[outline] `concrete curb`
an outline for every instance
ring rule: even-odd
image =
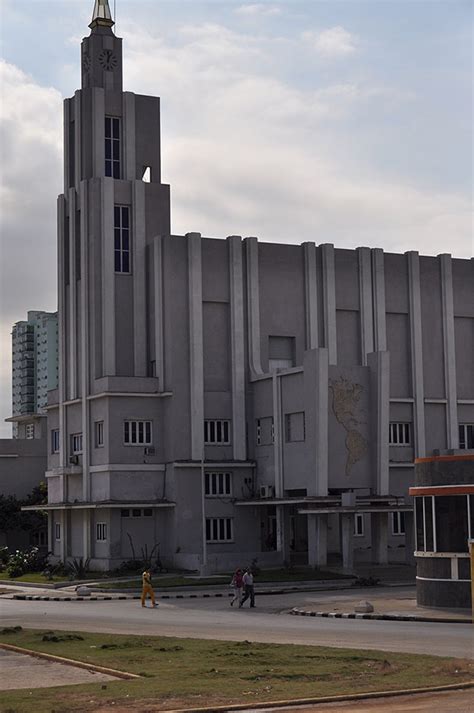
[[[437,623],[454,623],[471,624],[471,619],[440,617],[433,617],[413,615],[382,614],[362,613],[320,612],[322,611],[308,611],[296,608],[293,608],[290,612],[290,614],[298,616],[320,617],[329,618],[356,619],[394,621],[405,621]]]
[[[140,599],[142,595],[131,593],[139,591],[135,589],[120,595],[117,590],[108,590],[115,596],[110,596],[97,592],[88,596],[61,596],[13,594],[13,599],[27,601],[112,601],[117,600]],[[156,600],[179,599],[216,598],[225,598],[233,596],[233,592],[201,592],[197,593],[183,592],[184,593],[155,594]],[[350,589],[350,587],[331,586],[320,590],[303,590],[297,587],[280,589],[257,590],[256,594],[258,597],[263,596],[285,594],[303,591],[334,591]]]
[[[58,663],[65,664],[99,673],[106,674],[118,678],[128,680],[141,678],[139,675],[121,671],[97,665],[79,661],[43,652],[40,652],[9,644],[4,643],[0,643],[0,649],[31,656],[38,658],[47,660]]]
[[[406,695],[414,695],[418,694],[469,689],[474,687],[474,681],[463,683],[413,689],[369,692],[365,693],[323,697],[260,702],[248,702],[244,704],[237,704],[222,706],[176,709],[168,709],[165,713],[226,713],[229,711],[234,711],[254,709],[263,709],[314,704],[332,703],[364,700],[381,698],[398,697]]]

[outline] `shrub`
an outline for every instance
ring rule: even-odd
[[[47,555],[40,554],[38,547],[34,547],[26,551],[18,550],[9,556],[6,566],[6,571],[9,577],[12,578],[18,577],[30,572],[40,572],[44,569],[47,559]]]
[[[87,577],[90,560],[90,557],[85,560],[81,557],[79,558],[75,558],[67,564],[67,568],[69,575],[71,579],[83,579]]]

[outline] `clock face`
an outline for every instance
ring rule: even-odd
[[[98,60],[103,69],[109,71],[113,70],[117,67],[118,61],[116,56],[111,49],[103,49],[99,55]]]
[[[82,60],[82,64],[84,72],[88,73],[90,71],[91,67],[91,61],[90,56],[86,53],[84,53]]]

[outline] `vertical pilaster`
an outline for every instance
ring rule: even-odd
[[[425,441],[424,395],[422,334],[420,277],[419,256],[415,250],[406,253],[408,266],[409,290],[410,327],[411,345],[411,356],[412,390],[414,401],[414,415],[415,457],[425,457]]]
[[[97,177],[105,176],[105,93],[103,87],[92,87],[92,145],[93,149],[92,153],[93,161],[93,175]]]
[[[133,285],[133,314],[134,336],[134,376],[147,376],[147,349],[146,326],[146,277],[145,266],[146,262],[145,225],[145,184],[141,181],[132,181],[132,219],[133,223],[132,240],[134,248],[132,257]]]
[[[280,553],[282,561],[286,561],[289,562],[291,554],[289,538],[289,528],[288,515],[284,505],[276,505],[276,550]]]
[[[71,187],[68,191],[69,232],[69,300],[68,331],[69,363],[69,390],[68,388],[69,399],[75,399],[78,395],[78,378],[77,365],[78,355],[77,332],[78,328],[77,321],[77,304],[78,300],[77,289],[76,260],[76,241],[81,237],[76,235],[76,189]]]
[[[91,453],[90,402],[87,397],[90,393],[90,354],[89,343],[90,325],[89,302],[89,248],[88,223],[89,207],[87,181],[82,181],[80,187],[80,192],[79,196],[81,221],[80,220],[81,242],[81,321],[80,325],[81,339],[81,376],[82,398],[82,426],[83,442],[82,465],[83,493],[83,500],[87,502],[90,498],[90,461]]]
[[[361,363],[363,366],[367,365],[367,355],[374,351],[374,331],[372,301],[372,287],[371,258],[370,249],[365,247],[357,248],[359,272],[360,319],[361,347]]]
[[[159,381],[159,390],[164,392],[165,388],[164,357],[164,331],[163,308],[163,288],[162,239],[160,235],[154,239],[153,252],[154,267],[153,274],[155,282],[154,287],[155,350],[156,375]]]
[[[413,565],[415,561],[414,554],[415,547],[414,542],[414,516],[413,511],[404,513],[405,523],[405,563],[409,565]]]
[[[115,274],[114,251],[114,179],[106,177],[101,180],[102,188],[102,208],[101,212],[102,228],[102,294],[103,316],[102,330],[103,338],[102,352],[104,365],[102,373],[106,376],[114,376],[116,371],[116,336],[115,321],[116,317],[115,304]]]
[[[315,496],[326,496],[328,492],[328,455],[329,445],[328,440],[329,436],[328,425],[328,398],[329,358],[327,349],[320,348],[306,353],[304,357],[304,405],[305,411],[307,439],[304,448],[312,450],[308,455],[308,461],[314,466],[314,477],[308,481],[308,495]]]
[[[133,181],[139,178],[136,174],[136,158],[135,137],[136,133],[135,128],[135,94],[126,91],[123,95],[123,132],[124,154],[124,179]]]
[[[74,171],[75,169],[74,184],[77,191],[78,191],[82,176],[82,94],[80,90],[75,91],[74,108],[74,118],[75,140],[74,153],[75,151],[74,160]],[[69,185],[69,179],[65,186]]]
[[[335,265],[334,246],[331,244],[321,244],[323,287],[324,338],[325,342],[324,346],[328,349],[329,359],[329,364],[333,365],[337,364],[337,343],[336,320],[336,303],[335,280]]]
[[[246,456],[245,388],[244,322],[243,266],[242,255],[242,242],[240,236],[231,236],[227,238],[230,279],[230,312],[231,334],[232,394],[232,409],[233,453],[234,460],[245,460]]]
[[[456,371],[454,317],[452,263],[450,254],[443,254],[438,256],[441,274],[442,308],[443,332],[444,360],[445,384],[445,393],[447,401],[447,446],[451,449],[459,448],[459,438],[457,408],[457,396]]]
[[[67,375],[66,356],[65,291],[65,285],[64,264],[65,256],[64,243],[66,238],[65,233],[65,217],[66,205],[64,195],[60,195],[57,204],[57,223],[58,245],[58,377],[59,417],[60,443],[59,466],[64,467],[66,463],[67,453],[66,410],[64,403],[66,399],[66,381]]]
[[[389,441],[390,375],[390,355],[388,351],[376,352],[368,355],[368,365],[371,371],[372,379],[372,409],[375,416],[374,420],[375,424],[375,492],[379,495],[386,495],[390,493],[389,482]]]
[[[83,515],[82,531],[83,539],[83,555],[84,561],[91,556],[91,512],[89,509],[85,509],[82,511]]]
[[[311,567],[323,567],[327,565],[327,514],[318,515],[314,514],[307,515],[308,541],[308,565]]]
[[[306,332],[306,349],[313,349],[318,347],[318,308],[317,289],[316,266],[316,247],[314,243],[307,242],[302,245],[304,257],[305,291],[305,310]]]
[[[66,562],[68,551],[68,532],[67,511],[63,509],[64,510],[57,511],[60,524],[61,528],[60,553],[60,558],[62,562]]]
[[[250,371],[252,376],[257,376],[263,373],[261,362],[260,319],[259,284],[258,245],[257,238],[253,237],[245,238],[246,254],[247,280],[248,340],[249,358]]]
[[[373,297],[374,319],[374,339],[375,351],[386,351],[387,347],[386,336],[386,314],[385,291],[384,258],[384,254],[382,249],[377,248],[372,250],[372,277]]]
[[[70,177],[69,173],[71,160],[70,151],[71,150],[69,136],[71,117],[71,99],[64,99],[63,128],[63,145],[64,149],[63,164],[63,180],[64,190],[66,191],[69,185]]]
[[[188,255],[188,277],[190,360],[191,452],[192,460],[201,460],[203,456],[204,414],[204,384],[203,361],[203,326],[202,303],[202,268],[201,233],[187,233]]]
[[[283,439],[282,416],[281,391],[281,377],[276,373],[272,373],[272,395],[273,407],[274,459],[275,489],[276,497],[283,497]]]

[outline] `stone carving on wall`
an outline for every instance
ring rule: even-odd
[[[363,423],[358,415],[358,411],[360,411],[360,400],[363,389],[362,384],[354,383],[341,376],[338,380],[331,379],[329,383],[329,387],[332,394],[332,409],[337,421],[342,425],[346,432],[345,444],[347,452],[345,472],[349,476],[353,466],[364,457],[368,450],[368,443],[359,430],[359,425]]]

